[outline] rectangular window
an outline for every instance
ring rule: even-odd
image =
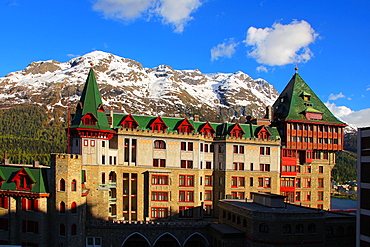
[[[204,197],[205,201],[212,201],[212,190],[206,190],[205,193],[205,199]]]
[[[236,170],[243,171],[244,171],[244,163],[238,162],[234,162],[233,165],[233,170],[238,171]]]
[[[260,164],[260,171],[267,172],[271,171],[270,170],[270,164]]]
[[[265,151],[264,147],[260,147],[260,155],[265,155]]]
[[[239,146],[239,152],[240,154],[244,154],[244,146],[240,145],[242,146]]]
[[[179,201],[182,202],[194,202],[194,192],[192,191],[179,191]]]
[[[90,143],[91,147],[95,147],[95,140],[91,140]]]
[[[181,160],[181,168],[190,169],[194,168],[193,167],[193,161],[189,160]]]
[[[211,169],[211,164],[213,164],[209,161],[207,161],[206,164],[206,169]]]
[[[253,163],[250,163],[250,171],[253,171],[254,170]]]
[[[212,143],[210,146],[210,152],[213,153],[214,151],[214,145]]]
[[[206,175],[205,178],[205,186],[212,186],[213,185],[212,182],[212,176],[210,175]]]
[[[204,151],[207,152],[208,152],[208,144],[205,144],[204,147]]]
[[[319,173],[322,174],[324,173],[324,167],[323,166],[319,166]]]
[[[151,217],[152,219],[163,218],[167,218],[168,216],[168,208],[164,207],[154,207],[152,208],[151,209]]]
[[[244,187],[245,185],[245,178],[243,177],[238,177],[238,187]]]
[[[164,159],[153,159],[153,167],[166,167],[166,160]]]
[[[253,186],[253,177],[250,177],[250,186]]]
[[[181,142],[181,151],[186,151],[186,142]]]
[[[192,218],[193,216],[193,207],[191,206],[180,206],[179,209],[179,218]]]
[[[212,205],[205,205],[204,208],[204,215],[207,216],[211,216],[212,214]]]
[[[319,188],[323,188],[324,186],[324,178],[318,178],[318,186]]]
[[[264,187],[267,188],[271,188],[271,178],[270,177],[266,177],[265,179],[264,177]]]
[[[105,147],[105,141],[102,141],[102,147]]]
[[[168,185],[168,175],[152,175],[152,185]]]
[[[105,159],[105,155],[102,155],[102,164],[104,165],[106,163]]]
[[[179,175],[179,185],[183,187],[194,187],[194,175]]]
[[[152,194],[152,201],[168,201],[168,192],[157,191],[153,191]]]
[[[99,247],[103,246],[101,244],[102,241],[100,237],[87,237],[86,240],[86,247]]]
[[[203,145],[205,144],[201,143],[200,144],[200,151],[203,152],[203,148],[204,150]]]
[[[22,222],[22,232],[27,233],[31,233],[38,234],[38,222],[34,221],[30,221],[24,220]]]
[[[296,183],[295,187],[300,188],[301,186],[301,179],[300,178],[296,178]]]
[[[318,196],[317,200],[319,201],[323,201],[324,199],[324,192],[322,191],[318,191]]]
[[[237,177],[232,177],[231,180],[231,187],[237,187]]]
[[[258,177],[258,187],[263,187],[263,177]]]
[[[238,152],[238,145],[233,145],[233,153],[237,154]]]
[[[88,140],[84,140],[84,146],[88,146]]]
[[[301,192],[296,192],[295,197],[295,201],[300,201],[301,199]]]
[[[188,142],[188,151],[193,151],[193,142]]]
[[[266,155],[270,155],[270,147],[266,147],[266,151],[265,149],[266,152]]]

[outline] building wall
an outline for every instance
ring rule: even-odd
[[[357,246],[370,246],[370,226],[369,228],[370,216],[370,177],[370,127],[365,128],[359,128],[358,131],[358,185],[357,210],[357,225],[356,240]]]

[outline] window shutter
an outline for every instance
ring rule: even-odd
[[[3,200],[4,204],[4,208],[7,209],[8,209],[9,203],[9,197],[4,197],[4,202]]]
[[[33,205],[35,213],[36,212],[38,212],[38,199],[34,199],[33,201],[34,205]]]
[[[21,201],[22,205],[22,210],[26,210],[27,206],[26,207],[27,199],[26,198],[22,198],[22,203]]]

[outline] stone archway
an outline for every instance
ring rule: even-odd
[[[158,237],[156,241],[155,241],[153,246],[156,247],[181,247],[181,245],[179,241],[175,236],[170,233],[166,232]]]
[[[201,234],[197,232],[196,232],[192,234],[185,240],[184,245],[184,247],[209,247],[210,245],[207,239]]]
[[[123,241],[122,247],[150,247],[150,244],[147,238],[143,235],[140,233],[136,232],[131,234]]]

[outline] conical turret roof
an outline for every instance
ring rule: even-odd
[[[109,126],[108,120],[103,108],[102,101],[98,86],[93,69],[90,69],[87,80],[86,80],[82,94],[79,102],[76,108],[76,113],[73,119],[71,128],[87,128],[92,129],[111,130]],[[91,119],[90,124],[86,124],[86,122],[82,119],[87,118]]]

